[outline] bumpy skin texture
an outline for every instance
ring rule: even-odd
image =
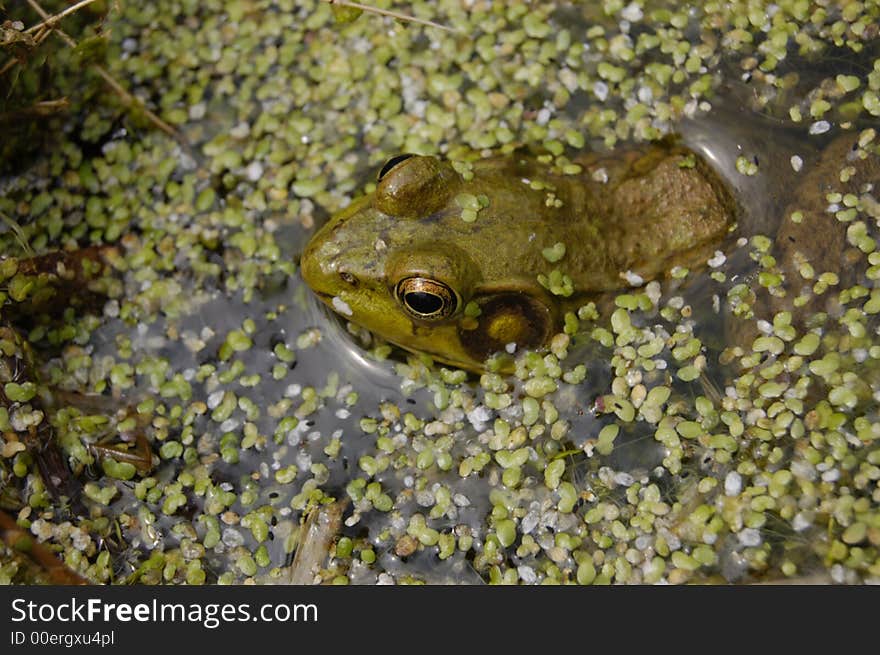
[[[586,296],[627,286],[622,274],[629,271],[647,281],[660,276],[677,264],[689,266],[702,262],[728,233],[735,219],[734,201],[713,171],[696,154],[672,142],[663,142],[601,156],[589,155],[579,160],[585,171],[578,175],[561,175],[532,155],[520,152],[474,162],[467,181],[446,160],[412,155],[383,172],[375,192],[358,200],[332,218],[310,241],[301,259],[302,277],[321,299],[341,314],[403,348],[432,355],[437,360],[475,371],[483,370],[486,357],[514,343],[517,349],[542,347],[559,328],[563,312],[583,302]],[[437,319],[414,315],[404,307],[402,280],[412,279],[437,281],[450,291],[451,303]],[[554,295],[538,282],[538,275],[549,276],[555,268],[571,278],[571,295]],[[473,222],[463,221],[461,204],[482,195],[484,203]],[[542,255],[543,249],[563,242],[567,250],[562,260],[552,263]]]
[[[812,165],[782,182],[788,189],[788,201],[781,213],[779,226],[772,251],[785,282],[786,294],[773,295],[757,284],[751,285],[754,296],[751,301],[755,315],[768,320],[781,311],[791,311],[793,323],[801,329],[820,312],[841,312],[835,303],[836,293],[819,294],[812,291],[817,277],[827,271],[839,276],[839,288],[850,287],[856,280],[856,269],[851,265],[864,256],[854,248],[847,245],[845,223],[841,223],[829,209],[828,194],[832,192],[860,196],[864,193],[875,193],[880,186],[880,158],[858,148],[858,133],[848,133],[838,137],[825,147]],[[748,349],[760,334],[755,320],[730,320],[724,325],[727,344]],[[809,263],[814,272],[813,277],[805,278],[800,271],[804,263]],[[845,167],[851,167],[852,173],[848,179],[841,181],[840,172]],[[799,223],[789,219],[796,210],[803,215]],[[793,298],[803,294],[807,301],[795,306]]]
[[[810,262],[817,274],[827,271],[839,273],[845,286],[853,270],[845,262],[846,237],[845,228],[828,209],[827,193],[833,192],[859,195],[865,185],[871,185],[875,192],[880,180],[880,158],[870,155],[863,159],[857,155],[858,134],[848,134],[837,138],[824,149],[819,160],[798,185],[786,210],[775,241],[775,251],[786,280],[800,280],[806,285],[812,286],[814,280],[804,280],[799,274],[800,262]],[[816,297],[804,307],[801,313],[805,315],[822,310],[823,298]],[[852,166],[853,174],[844,182],[840,180],[840,170],[845,166]],[[795,211],[800,211],[804,216],[799,224],[787,219]],[[784,307],[782,299],[773,299],[773,310],[778,311]]]

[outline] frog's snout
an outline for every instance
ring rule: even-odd
[[[325,271],[322,262],[323,261],[320,251],[320,243],[313,238],[307,245],[301,257],[300,268],[301,275],[306,285],[310,287],[313,292],[320,296],[332,295],[332,285],[330,279],[329,271]]]

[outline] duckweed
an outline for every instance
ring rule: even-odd
[[[862,48],[877,17],[872,7],[856,2],[807,14],[800,3],[778,2],[768,23],[762,7],[718,4],[672,10],[612,1],[586,25],[561,28],[549,5],[497,4],[476,13],[442,1],[425,14],[474,36],[463,46],[437,29],[399,25],[368,14],[337,24],[327,3],[230,6],[210,2],[161,14],[148,6],[124,6],[109,18],[107,67],[139,97],[154,98],[163,116],[194,143],[198,160],[160,133],[113,133],[109,110],[82,112],[74,95],[70,137],[32,170],[11,179],[0,210],[21,220],[21,232],[34,249],[118,239],[124,246],[124,279],[100,321],[68,313],[61,328],[38,328],[28,338],[65,349],[46,366],[51,384],[134,398],[137,421],[57,420],[63,452],[82,464],[86,447],[112,425],[127,433],[144,428],[159,463],[151,474],[108,457],[100,459],[104,478],[83,485],[91,516],[65,526],[52,517],[51,500],[26,449],[5,443],[0,460],[20,480],[34,535],[65,552],[65,560],[96,581],[109,581],[107,558],[75,544],[119,532],[127,543],[150,544],[131,574],[144,583],[267,582],[297,545],[297,522],[306,508],[326,503],[336,487],[352,503],[320,579],[336,583],[401,582],[432,577],[403,563],[386,571],[384,557],[405,533],[440,575],[470,557],[481,580],[528,583],[677,582],[798,575],[820,558],[840,583],[877,578],[873,484],[877,479],[878,424],[871,411],[876,359],[872,318],[880,305],[869,282],[880,276],[870,194],[833,189],[833,214],[846,228],[860,284],[802,261],[797,281],[782,272],[773,238],[751,238],[755,277],[737,277],[734,252],[712,260],[713,278],[677,265],[668,282],[616,295],[610,311],[594,302],[568,314],[548,357],[527,358],[514,375],[485,374],[476,387],[462,371],[440,370],[417,358],[398,365],[396,377],[380,377],[390,346],[372,342],[365,354],[377,378],[362,378],[330,356],[345,351],[329,326],[310,315],[288,240],[359,194],[360,174],[393,152],[448,153],[459,176],[468,177],[470,150],[540,143],[564,175],[579,170],[567,146],[658,138],[680,119],[711,109],[719,57],[742,69],[767,113],[802,123],[806,135],[836,134],[842,121],[879,114],[877,65],[830,76],[799,98],[787,87],[790,48]],[[759,330],[727,353],[731,375],[719,383],[717,346],[703,324],[705,307],[687,288],[694,279],[710,285],[716,315],[734,314]],[[574,286],[565,269],[576,247],[557,242],[541,250],[549,272],[538,280],[552,295],[571,297]],[[4,431],[44,418],[23,405],[36,401],[35,381],[5,382],[11,406],[0,418]],[[818,294],[829,308],[802,324],[786,311],[760,315],[761,294],[784,300],[788,310]],[[6,301],[23,302],[40,286],[3,261]],[[647,443],[659,452],[646,470],[612,470],[612,464]],[[749,152],[732,161],[740,174],[759,183],[766,173]],[[463,221],[477,221],[487,198],[457,198]],[[743,547],[734,559],[719,548],[732,535]],[[13,231],[5,232],[4,252],[19,252]],[[813,220],[802,208],[788,212],[792,223]],[[771,552],[763,536],[772,530],[781,547]],[[871,148],[875,136],[864,130],[858,147]],[[591,100],[575,111],[567,101],[580,95]],[[857,173],[850,165],[840,170],[841,185]],[[549,187],[540,187],[549,203],[561,202]],[[835,520],[820,526],[814,507]],[[792,156],[792,170],[808,166]]]

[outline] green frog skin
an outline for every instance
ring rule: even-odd
[[[376,189],[332,217],[310,240],[301,259],[302,277],[319,298],[339,314],[407,350],[429,354],[438,361],[479,372],[493,353],[542,348],[561,327],[563,313],[577,308],[592,296],[660,277],[676,265],[699,266],[717,248],[736,222],[736,204],[718,176],[696,153],[668,140],[601,155],[587,154],[577,160],[582,170],[574,175],[560,173],[540,157],[519,151],[473,162],[468,169],[434,156],[402,155],[389,160],[380,172]]]

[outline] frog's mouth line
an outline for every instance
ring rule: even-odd
[[[457,367],[472,372],[476,371],[474,362],[456,359],[444,355],[440,352],[429,348],[420,348],[416,350],[396,341],[382,337],[381,338],[403,351],[410,353],[420,353],[428,355],[437,362]],[[330,315],[342,325],[347,319],[332,308],[332,300],[336,294],[318,291],[311,288],[311,292],[324,304]],[[370,330],[371,333],[378,336],[376,332]]]
[[[483,364],[474,358],[463,358],[453,357],[437,348],[433,348],[428,344],[423,344],[417,347],[409,346],[397,340],[391,339],[378,333],[368,327],[363,326],[372,333],[405,352],[429,355],[435,362],[456,367],[471,372],[478,372],[484,369]],[[311,292],[325,307],[334,318],[343,323],[351,318],[340,314],[333,305],[333,300],[339,295],[319,290],[309,287]],[[417,324],[412,322],[412,335],[417,336]]]
[[[437,351],[426,348],[420,348],[417,350],[406,346],[396,341],[385,339],[396,347],[406,352],[416,354],[424,354],[429,356],[437,363],[446,364],[468,371],[475,372],[474,363],[454,358]]]

